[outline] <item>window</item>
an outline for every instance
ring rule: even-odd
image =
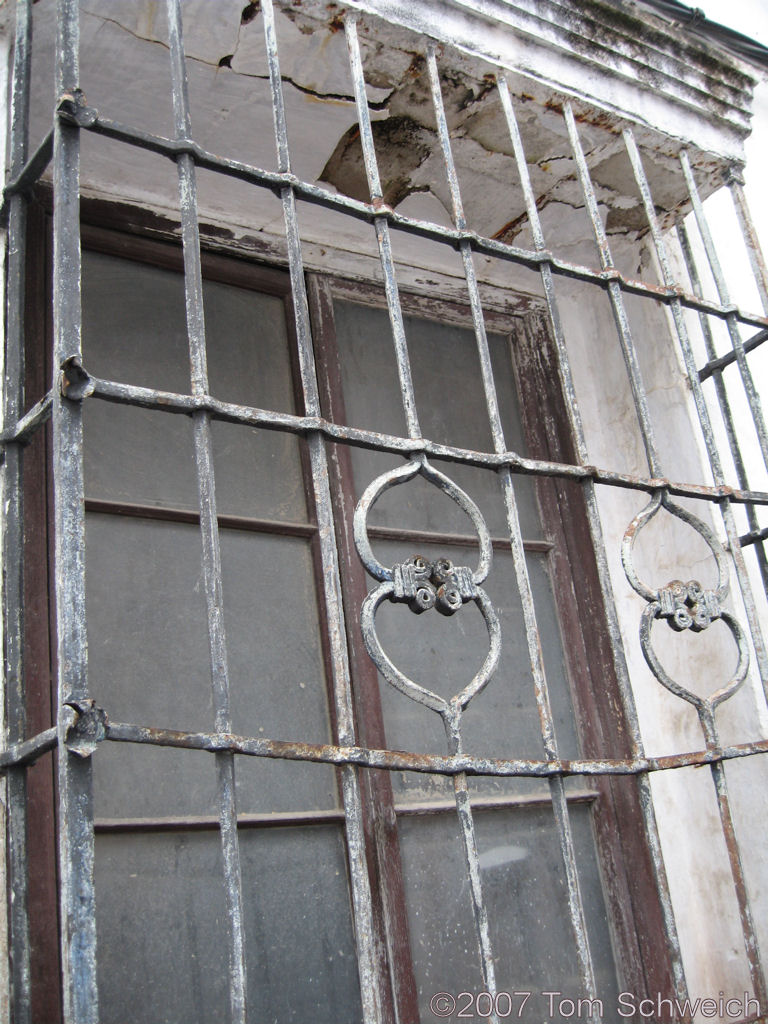
[[[492,1020],[528,1011],[554,1019],[612,1020],[620,995],[679,1000],[668,1016],[683,1021],[693,941],[668,821],[660,831],[651,780],[711,766],[705,845],[723,847],[717,889],[727,890],[744,953],[727,979],[743,978],[742,1018],[754,1020],[768,1001],[739,830],[726,780],[768,748],[761,733],[722,747],[717,710],[767,677],[759,614],[741,548],[763,543],[758,514],[768,496],[723,471],[685,319],[692,313],[726,324],[745,383],[743,330],[768,328],[768,318],[700,297],[675,283],[664,236],[724,162],[566,97],[546,77],[515,76],[514,99],[504,67],[487,65],[467,37],[447,56],[398,20],[332,14],[311,0],[279,4],[291,72],[330,50],[329,78],[307,85],[280,68],[272,0],[239,9],[237,23],[263,72],[244,74],[269,90],[253,116],[274,115],[277,170],[216,155],[193,136],[190,109],[216,93],[227,111],[252,105],[226,76],[238,52],[213,60],[183,53],[181,0],[168,0],[162,40],[152,18],[130,30],[131,4],[117,17],[59,0],[54,130],[28,155],[30,5],[18,3],[9,216],[4,560],[7,718],[9,936],[14,1024],[40,1019],[78,1024],[135,1019],[421,1021],[463,1009]],[[142,125],[119,123],[78,88],[79,21],[99,46],[115,33],[141,44],[148,81],[170,54],[172,127],[153,134],[154,105]],[[646,67],[675,116],[722,73],[716,108],[696,111],[708,126],[742,121],[749,80],[689,46],[695,90],[669,33],[653,37],[679,71]],[[658,512],[677,521],[686,558],[714,557],[716,582],[644,583],[633,541]],[[670,676],[655,652],[662,619],[692,644],[714,621],[739,653],[723,687],[724,652],[690,657],[706,678],[706,697]],[[329,103],[345,126],[326,164],[293,175],[286,115],[306,127]],[[635,700],[648,682],[666,687],[656,718],[679,718],[681,744],[664,757],[646,756]],[[103,58],[91,78],[117,110],[132,109],[137,64]],[[587,444],[576,392],[611,401],[616,419]],[[656,429],[663,425],[701,423],[702,451]],[[51,228],[40,222],[47,187],[28,195],[52,161]],[[500,219],[494,188],[514,172],[516,184]],[[144,159],[171,172],[172,195],[145,172]],[[197,48],[211,26],[188,17]],[[715,531],[710,509],[721,512],[729,553]],[[613,594],[621,557],[629,593]],[[660,284],[635,278],[656,260]],[[727,604],[732,570],[744,603]],[[598,271],[581,262],[587,246],[599,254]],[[572,360],[574,352],[596,357],[590,372]],[[759,405],[751,404],[759,440],[765,432]],[[664,858],[678,874],[671,899]],[[303,97],[286,110],[286,85]]]
[[[95,703],[108,711],[112,736],[144,726],[152,744],[112,743],[101,746],[94,768],[95,884],[101,1021],[121,1021],[129,1002],[134,1021],[216,1019],[228,1013],[227,917],[219,826],[216,756],[191,749],[217,718],[211,690],[192,417],[163,412],[161,394],[185,394],[188,361],[181,252],[174,244],[83,225],[83,364],[92,378],[144,389],[145,403],[85,402],[84,417],[86,583],[89,663]],[[222,404],[210,423],[221,571],[231,734],[318,749],[340,741],[308,444],[300,434],[232,422],[248,408],[296,418],[303,416],[288,276],[285,271],[206,252],[203,286],[210,392]],[[598,992],[613,1005],[627,969],[654,971],[642,965],[625,868],[604,881],[604,865],[630,857],[649,891],[652,883],[635,799],[624,785],[624,825],[636,848],[616,842],[616,786],[568,784],[568,833],[557,823],[546,779],[476,777],[468,785],[498,988],[546,1008],[540,977],[556,992],[577,992],[582,983],[562,862],[564,840],[575,857]],[[248,1007],[257,1019],[357,1021],[361,1014],[341,779],[332,765],[243,756],[235,771]],[[429,1020],[431,998],[444,991],[485,990],[452,778],[415,771],[364,771],[361,798],[371,913],[380,951],[375,982],[390,1017]],[[561,757],[578,758],[597,738],[593,727],[580,737],[577,722],[610,718],[609,704],[591,677],[599,658],[558,596],[579,587],[568,565],[568,544],[582,543],[583,509],[564,519],[549,485],[520,477],[515,497],[541,632],[549,691],[544,706]],[[545,750],[499,476],[493,467],[434,462],[477,503],[493,540],[493,572],[485,587],[501,625],[502,658],[491,682],[467,708],[462,727],[463,750],[475,757],[544,759]],[[314,275],[308,285],[324,417],[332,424],[381,438],[403,435],[403,413],[384,296],[374,286]],[[381,680],[362,642],[359,612],[368,589],[353,538],[352,510],[369,481],[402,464],[402,455],[340,442],[329,445],[329,466],[349,649],[355,732],[363,748],[430,754],[448,750],[440,717]],[[402,296],[419,415],[434,442],[478,453],[489,448],[490,434],[470,311],[453,303]],[[406,605],[383,607],[376,620],[381,644],[413,680],[449,698],[464,687],[486,658],[489,634],[473,602],[455,616],[413,615]],[[368,536],[385,566],[419,554],[430,562],[477,563],[480,539],[465,512],[422,477],[385,494],[369,516]],[[501,413],[514,449],[569,443],[554,430],[542,441],[543,405],[556,409],[562,397],[530,378],[516,391],[527,360],[545,357],[549,340],[537,315],[491,314],[489,339]],[[33,916],[33,971],[44,976],[51,906]],[[50,823],[36,837],[51,869]],[[121,212],[96,206],[86,214],[119,221]],[[28,360],[34,378],[40,353]]]

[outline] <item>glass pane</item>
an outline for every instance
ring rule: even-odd
[[[482,887],[489,918],[498,990],[532,993],[522,1012],[523,1019],[559,1021],[574,1018],[567,1005],[563,1014],[558,1012],[559,999],[555,999],[553,1015],[543,991],[557,991],[574,1000],[587,997],[582,990],[559,845],[551,811],[542,808],[476,812],[475,819]],[[483,986],[463,845],[455,815],[439,815],[400,818],[399,827],[413,961],[423,1021],[431,1018],[430,1000],[436,993],[482,992]],[[617,993],[614,966],[587,808],[580,805],[571,807],[587,919],[598,981],[598,994],[607,1009],[616,1005]],[[521,1008],[522,997],[513,997],[511,1020]]]
[[[314,743],[331,743],[326,681],[310,544],[306,540],[273,535],[221,530],[223,585],[228,646],[233,732],[241,735]],[[296,810],[336,806],[335,769],[321,765],[246,758],[238,760],[238,808],[242,811]]]
[[[346,860],[342,829],[336,826],[240,831],[245,909],[245,925],[249,956],[248,992],[252,1019],[259,1021],[302,1024],[359,1024],[361,1017],[358,975],[346,871]]]
[[[177,833],[97,836],[95,865],[100,1006],[102,1024],[185,1024],[229,1019],[226,913],[219,837],[214,833]],[[334,826],[240,831],[249,1007],[252,1020],[328,1024],[358,1024],[360,1004],[341,829]]]
[[[404,318],[421,432],[432,441],[488,453],[493,447],[474,333],[472,329],[411,316]],[[347,422],[351,425],[402,436],[406,429],[388,314],[382,309],[335,301],[334,312]],[[435,489],[420,479],[407,488],[397,488],[382,498],[371,517],[371,524],[462,533],[473,532],[467,517],[450,501],[441,497]],[[504,537],[509,533],[497,473],[464,465],[440,463],[439,468],[473,496],[493,534]],[[489,334],[495,380],[507,447],[524,455],[525,449],[515,390],[509,337]],[[353,469],[358,497],[373,479],[393,464],[392,457],[352,448]],[[532,479],[518,478],[515,483],[523,535],[540,537]]]
[[[189,351],[182,275],[177,272],[90,251],[83,252],[83,329],[85,366],[93,375],[152,388],[189,394],[190,388]],[[191,421],[186,417],[94,401],[86,405],[86,485],[89,498],[197,508],[198,500]],[[204,281],[204,303],[210,392],[219,400],[293,413],[295,408],[284,302],[280,297],[213,281]],[[298,439],[292,435],[255,429],[237,424],[213,423],[213,430],[218,513],[306,521]]]
[[[144,834],[140,835],[97,835],[95,861],[99,1000],[100,1018],[103,1024],[124,1024],[128,1018],[136,1024],[178,1024],[229,1019],[226,911],[219,837],[214,833]]]
[[[255,518],[267,518],[290,522],[307,522],[307,512],[300,458],[300,441],[296,436],[283,432],[259,430],[239,424],[212,422],[211,427],[213,443],[217,509],[220,515],[233,515]]]
[[[86,250],[82,255],[83,332],[83,365],[94,376],[161,390],[187,393],[191,390],[183,276],[171,270]]]
[[[193,425],[189,417],[92,400],[84,403],[84,461],[86,498],[158,506],[169,506],[197,512],[199,506],[198,489],[194,457]]]
[[[214,727],[207,620],[201,571],[200,536],[197,526],[90,513],[87,518],[87,613],[92,693],[113,720],[187,731],[209,731]],[[236,734],[321,743],[330,741],[328,706],[309,543],[301,539],[222,530],[221,546],[233,724]],[[97,815],[138,817],[208,813],[215,805],[215,771],[210,754],[112,744],[95,774]],[[335,769],[320,765],[249,761],[242,766],[239,788],[240,811],[299,810],[336,805]]]

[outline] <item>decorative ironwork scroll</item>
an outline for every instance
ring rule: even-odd
[[[622,545],[622,562],[628,580],[637,593],[649,602],[643,614],[640,627],[641,646],[648,665],[659,682],[674,694],[695,706],[708,751],[719,752],[720,743],[715,715],[716,708],[736,692],[746,677],[749,666],[749,654],[745,635],[737,619],[721,606],[729,590],[728,568],[724,549],[711,529],[694,515],[672,501],[664,490],[659,490],[631,523],[625,534]],[[633,565],[633,547],[638,534],[663,508],[694,529],[706,542],[717,563],[718,581],[717,588],[705,589],[695,579],[686,583],[676,580],[656,591],[640,580]],[[706,697],[701,697],[670,677],[660,663],[651,643],[651,628],[656,619],[665,619],[672,630],[701,632],[719,618],[730,628],[738,650],[738,663],[730,679]],[[764,1006],[767,995],[761,958],[731,806],[724,766],[721,761],[712,761],[710,767],[738,905],[751,979],[758,1002]]]
[[[459,726],[461,714],[472,698],[486,686],[497,667],[501,648],[501,634],[499,622],[490,600],[481,586],[490,571],[492,552],[490,535],[480,510],[468,495],[449,478],[429,464],[426,456],[420,455],[405,465],[386,472],[371,483],[362,496],[355,510],[354,531],[357,550],[368,573],[381,582],[364,600],[361,615],[363,639],[368,653],[387,682],[406,696],[440,714],[444,721],[451,753],[459,753],[461,749]],[[406,676],[393,662],[383,649],[377,634],[375,622],[376,611],[385,600],[395,603],[406,603],[416,615],[433,610],[447,616],[454,615],[465,603],[474,602],[482,614],[489,634],[489,651],[480,669],[461,691],[448,700]],[[445,557],[430,562],[419,554],[391,567],[384,566],[373,553],[367,533],[367,518],[372,507],[386,490],[409,481],[419,474],[453,500],[470,518],[478,534],[480,550],[476,569],[455,565]]]
[[[634,590],[649,603],[641,619],[640,637],[643,654],[653,674],[670,692],[694,705],[704,723],[714,709],[738,689],[746,677],[749,665],[749,655],[745,635],[737,619],[722,606],[729,589],[728,571],[725,553],[716,535],[702,520],[672,501],[664,491],[657,491],[647,506],[634,519],[624,535],[622,546],[622,562],[627,577]],[[659,512],[662,508],[694,529],[708,545],[717,565],[718,583],[714,589],[706,589],[696,580],[686,581],[674,580],[656,591],[638,578],[633,559],[633,548],[638,535]],[[655,620],[664,620],[676,632],[690,631],[703,632],[716,620],[722,620],[731,631],[738,650],[738,664],[731,678],[707,697],[702,698],[671,678],[661,664],[652,645],[651,632]]]

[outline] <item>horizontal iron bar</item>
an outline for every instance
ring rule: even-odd
[[[94,825],[96,833],[207,831],[218,830],[221,824],[217,815],[187,815],[156,817],[95,818]],[[343,823],[346,817],[342,807],[326,809],[315,809],[300,811],[274,811],[255,813],[242,812],[237,814],[237,825],[240,829],[285,827]],[[548,807],[551,803],[549,790],[545,789],[528,794],[513,794],[506,796],[470,796],[471,806],[477,810],[500,810],[523,807]],[[455,799],[418,802],[395,802],[394,811],[397,816],[420,816],[436,814],[456,813]],[[595,790],[579,788],[567,792],[568,803],[588,803],[598,799],[599,793]]]
[[[33,186],[38,181],[49,165],[53,155],[53,130],[51,129],[45,136],[33,154],[26,162],[17,175],[8,181],[2,193],[3,197],[0,209],[0,218],[4,221],[7,213],[9,200],[12,196],[20,193]]]
[[[57,745],[57,730],[54,726],[30,739],[11,745],[0,753],[0,770],[5,770],[11,767],[19,767],[32,764],[44,754],[54,749]]]
[[[384,217],[393,228],[457,248],[467,241],[476,252],[513,262],[534,270],[546,264],[557,274],[605,287],[616,281],[623,291],[668,303],[678,300],[688,308],[724,319],[734,315],[742,322],[760,328],[768,327],[768,317],[742,311],[733,305],[720,305],[674,287],[661,287],[626,277],[614,269],[599,271],[558,258],[547,250],[526,250],[486,237],[466,229],[457,229],[412,219],[397,213],[381,201],[366,203],[335,193],[303,181],[290,172],[273,172],[209,153],[190,139],[173,140],[102,118],[94,108],[82,107],[75,109],[67,104],[57,110],[60,118],[94,133],[150,151],[174,160],[183,155],[190,155],[199,167],[267,188],[278,194],[288,186],[301,199],[373,223],[375,218]]]
[[[122,723],[107,723],[106,740],[218,752],[227,751],[250,756],[341,765],[349,764],[372,768],[453,776],[462,773],[474,776],[547,778],[573,776],[628,775],[710,764],[768,752],[768,740],[661,757],[645,757],[633,759],[549,760],[497,759],[466,755],[431,755],[359,747],[312,744],[212,733],[190,733]]]
[[[666,479],[642,478],[600,469],[593,466],[581,466],[524,458],[512,452],[496,453],[480,452],[439,444],[423,438],[411,439],[336,424],[319,417],[308,417],[222,402],[208,395],[194,396],[162,391],[89,377],[89,394],[103,400],[188,416],[201,409],[208,412],[212,419],[301,434],[319,433],[332,440],[367,449],[407,456],[421,451],[437,459],[493,469],[508,468],[523,475],[571,478],[577,480],[591,479],[598,483],[651,493],[662,489],[674,495],[718,502],[724,498],[741,503],[768,505],[768,492],[734,489],[728,486],[711,486],[674,482]]]
[[[219,753],[225,751],[248,756],[336,765],[357,765],[363,767],[451,776],[463,773],[480,777],[514,777],[545,778],[579,776],[636,775],[651,772],[701,766],[768,753],[768,740],[763,740],[665,756],[628,759],[500,759],[466,755],[429,755],[396,750],[369,749],[362,747],[282,741],[220,733],[185,732],[110,721],[104,716],[105,725],[103,741],[124,742]],[[56,729],[50,729],[32,738],[0,752],[0,770],[31,763],[57,745]]]
[[[28,443],[33,433],[50,418],[52,407],[52,393],[50,392],[29,409],[26,414],[0,434],[0,445],[6,445],[14,443]]]
[[[753,530],[739,538],[739,542],[741,547],[752,545],[768,539],[768,527],[757,530]]]
[[[720,371],[727,366],[736,361],[737,356],[735,351],[731,351],[720,357],[709,361],[699,372],[699,380],[703,381],[709,378],[715,372]],[[767,340],[768,340],[768,329],[759,331],[756,335],[744,342],[743,348],[745,353],[749,353]]]

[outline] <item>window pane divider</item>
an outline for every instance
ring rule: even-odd
[[[167,505],[152,505],[133,502],[85,498],[85,512],[192,524],[200,525],[200,513],[191,509]],[[260,518],[221,513],[217,513],[218,528],[258,533],[265,533],[310,538],[317,534],[317,526],[310,522],[304,523]]]
[[[192,830],[211,831],[218,828],[218,817],[213,815],[181,815],[149,817],[108,817],[95,819],[94,828],[97,833],[152,831],[177,831]],[[238,813],[237,822],[238,829],[297,827],[319,824],[343,824],[345,816],[343,808],[296,811]],[[541,793],[517,794],[506,796],[469,796],[472,807],[477,810],[489,811],[513,808],[551,808],[551,796]],[[455,813],[455,801],[434,800],[426,802],[404,801],[394,803],[393,808],[396,815],[400,817]],[[594,789],[569,789],[565,793],[569,804],[591,803],[600,796]]]
[[[27,728],[24,644],[24,543],[23,446],[10,444],[6,449],[3,470],[3,492],[7,510],[3,533],[3,609],[5,644],[5,744],[24,743]],[[22,766],[8,770],[7,884],[14,897],[8,904],[9,943],[11,954],[11,998],[15,1024],[31,1024],[27,787],[27,772]],[[7,313],[5,343],[3,414],[3,432],[18,430],[25,397],[24,314],[27,217],[27,198],[22,192],[14,192],[7,197]],[[10,127],[10,180],[20,180],[26,164],[28,147],[32,17],[30,0],[18,0],[16,11]]]

